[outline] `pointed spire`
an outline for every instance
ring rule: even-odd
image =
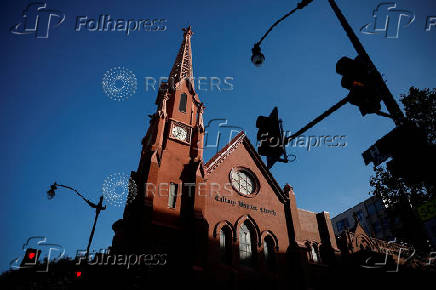
[[[193,33],[190,26],[187,28],[183,28],[184,33],[184,37],[176,59],[169,76],[168,81],[171,86],[173,86],[182,80],[186,79],[190,79],[193,85],[193,77],[192,60],[191,43],[190,39]]]

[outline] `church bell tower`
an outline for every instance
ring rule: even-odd
[[[200,100],[195,90],[192,63],[191,38],[193,33],[190,27],[183,29],[183,39],[175,61],[167,81],[160,84],[156,100],[157,110],[151,117],[149,127],[145,136],[142,141],[141,157],[137,171],[130,174],[137,186],[137,197],[130,203],[126,204],[122,219],[113,224],[115,235],[113,242],[113,248],[140,248],[142,241],[147,240],[152,232],[157,236],[156,231],[167,231],[167,229],[181,230],[195,218],[202,218],[202,203],[200,199],[195,200],[195,193],[197,185],[203,181],[203,148],[204,128],[203,119],[204,105]]]

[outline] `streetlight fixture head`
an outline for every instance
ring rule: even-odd
[[[50,189],[47,192],[48,199],[52,199],[55,195],[55,190],[57,190],[57,185],[55,181],[54,184],[50,185]]]
[[[264,63],[265,59],[265,58],[261,51],[260,44],[258,43],[256,43],[252,49],[252,52],[251,61],[254,65],[258,67],[262,65]]]

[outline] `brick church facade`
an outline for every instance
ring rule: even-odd
[[[315,288],[335,262],[339,252],[328,212],[315,213],[297,208],[295,193],[290,185],[280,186],[267,168],[245,134],[241,132],[228,144],[206,163],[203,159],[203,142],[205,131],[203,120],[204,106],[194,88],[193,79],[191,44],[192,31],[189,26],[184,32],[183,41],[167,82],[161,84],[156,100],[157,110],[151,118],[148,130],[142,141],[142,149],[138,169],[130,175],[137,185],[138,194],[134,200],[126,205],[122,219],[113,224],[115,233],[111,251],[128,253],[150,251],[167,253],[167,270],[155,274],[154,278],[164,284],[176,286],[189,283],[191,289],[207,283],[207,288],[226,289],[264,288],[273,289],[288,289],[292,284],[295,289]]]

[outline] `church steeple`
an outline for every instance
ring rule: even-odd
[[[192,58],[191,47],[191,37],[193,33],[190,26],[183,29],[183,40],[172,68],[167,82],[161,83],[156,101],[157,109],[156,113],[151,116],[150,126],[146,136],[143,141],[143,150],[144,154],[151,151],[156,152],[159,161],[165,153],[171,152],[180,156],[179,159],[194,160],[198,161],[202,160],[203,148],[204,128],[203,119],[204,105],[199,99],[194,87],[193,78]]]
[[[191,37],[193,33],[190,26],[186,27],[188,28],[183,28],[184,34],[184,38],[173,66],[169,76],[168,81],[170,85],[175,85],[182,80],[189,79],[193,86],[193,80],[194,82],[193,75],[192,60],[191,41]]]
[[[205,196],[195,197],[195,188],[190,185],[204,184],[203,153],[203,141],[205,132],[203,117],[205,106],[199,99],[193,85],[193,78],[191,46],[192,29],[189,27],[184,29],[183,40],[168,80],[160,84],[156,100],[157,109],[155,113],[150,116],[150,123],[146,135],[143,139],[140,161],[136,172],[132,172],[131,176],[137,185],[138,194],[136,199],[130,204],[126,204],[124,215],[124,223],[130,226],[125,227],[114,224],[116,234],[113,242],[114,248],[138,248],[147,247],[150,237],[149,233],[158,226],[165,227],[178,228],[184,225],[193,218],[201,219]],[[129,231],[138,226],[138,230]],[[154,239],[160,235],[153,235]]]

